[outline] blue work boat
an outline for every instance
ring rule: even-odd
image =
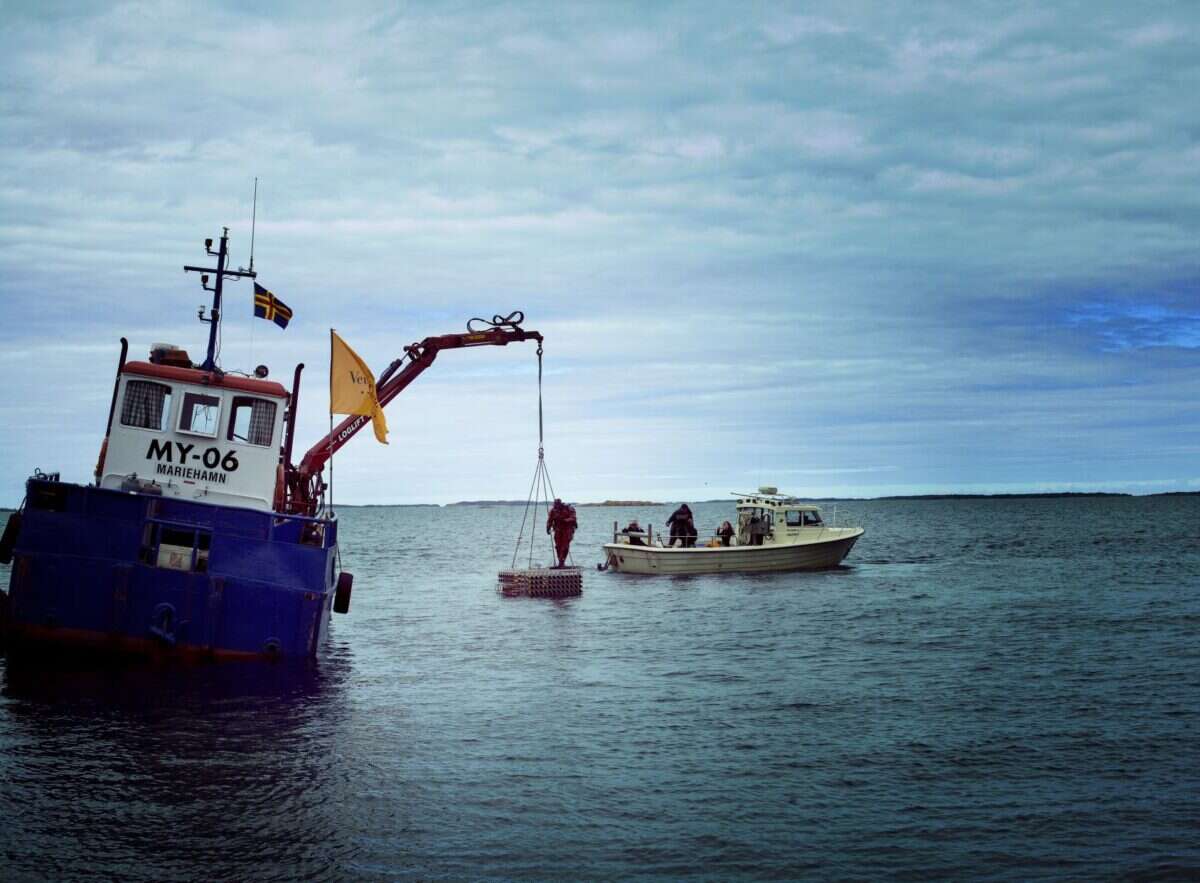
[[[210,325],[206,360],[195,366],[179,347],[155,343],[147,361],[127,361],[128,343],[122,338],[109,418],[92,484],[75,484],[38,471],[27,482],[25,499],[0,536],[0,562],[13,563],[8,596],[0,597],[11,642],[40,647],[69,645],[185,657],[306,657],[315,655],[328,630],[332,612],[348,612],[353,578],[339,569],[338,524],[322,473],[329,458],[370,421],[370,416],[350,415],[310,448],[297,466],[291,462],[303,364],[296,366],[290,390],[270,379],[265,365],[250,376],[224,372],[215,362],[225,279],[256,278],[254,267],[229,269],[227,228],[214,251],[211,238],[204,244],[216,267],[188,267],[214,295],[210,313],[199,317]],[[377,400],[384,407],[446,349],[537,339],[540,360],[542,335],[520,328],[524,315],[516,312],[490,321],[472,320],[466,332],[432,337],[413,344],[381,374],[376,386]]]

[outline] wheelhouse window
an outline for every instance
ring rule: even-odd
[[[807,511],[803,513],[803,523],[807,526],[819,526],[823,524],[820,514],[814,511]]]
[[[158,431],[166,430],[170,410],[171,394],[171,387],[160,383],[138,380],[129,380],[126,384],[120,415],[120,421],[122,425]]]
[[[240,396],[233,399],[227,435],[228,440],[259,446],[270,446],[273,438],[276,410],[276,403],[268,400]]]
[[[186,392],[183,397],[179,426],[181,432],[212,437],[216,437],[220,411],[220,401],[218,397],[192,392]]]
[[[772,512],[764,508],[752,507],[754,508],[743,508],[738,510],[739,523],[749,524],[751,520],[756,518],[763,524],[770,528],[772,525]]]
[[[802,513],[798,510],[788,510],[786,513],[786,525],[789,527],[798,527],[802,525]]]

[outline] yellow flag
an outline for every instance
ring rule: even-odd
[[[387,426],[382,407],[378,401],[374,376],[361,358],[331,329],[330,402],[330,412],[339,414],[366,415],[371,417],[376,438],[379,442],[387,444]]]

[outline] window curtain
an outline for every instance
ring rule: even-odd
[[[271,445],[276,407],[275,403],[261,400],[253,400],[251,404],[250,422],[247,440],[250,444],[266,446]]]
[[[127,383],[122,407],[121,424],[142,428],[157,429],[161,428],[165,400],[170,391],[169,386],[143,381],[131,381]]]

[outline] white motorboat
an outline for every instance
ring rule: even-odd
[[[718,535],[697,545],[688,546],[652,530],[618,530],[615,523],[613,541],[603,545],[605,560],[602,569],[638,574],[701,574],[727,572],[762,572],[829,569],[836,566],[845,558],[864,531],[862,527],[836,527],[825,524],[817,505],[779,494],[775,487],[761,487],[757,493],[736,493],[736,530],[726,546]]]

